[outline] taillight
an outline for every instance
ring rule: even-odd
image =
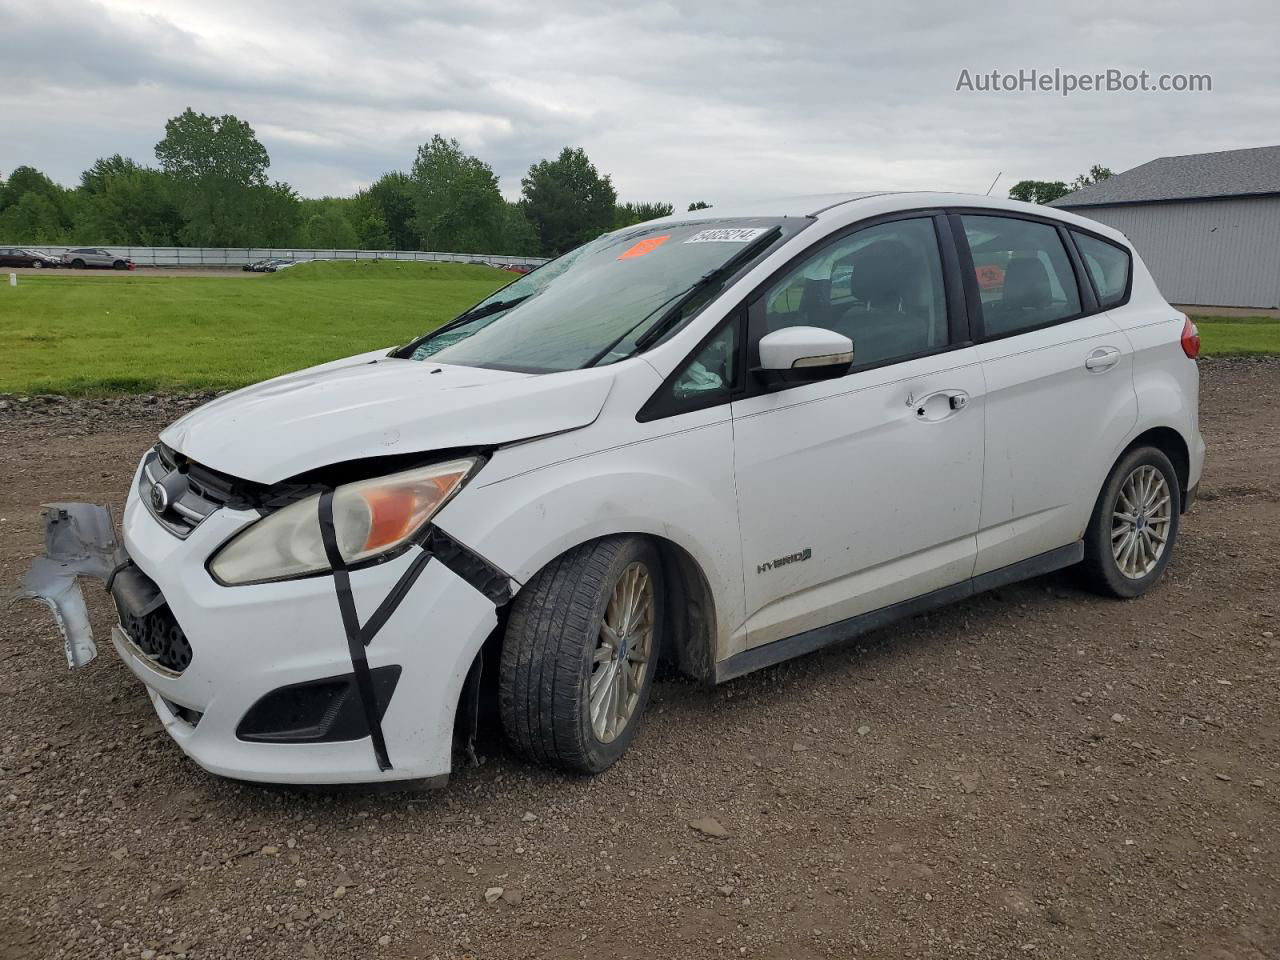
[[[1187,357],[1194,360],[1200,355],[1201,343],[1197,327],[1192,322],[1188,316],[1184,321],[1184,325],[1181,337],[1181,345],[1184,352]]]

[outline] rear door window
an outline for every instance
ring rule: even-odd
[[[971,253],[979,287],[985,336],[999,337],[1028,331],[1081,315],[1081,299],[1068,254],[1055,227],[1041,222],[1005,217],[965,214],[960,217]]]

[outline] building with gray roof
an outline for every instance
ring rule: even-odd
[[[1121,230],[1136,246],[1167,299],[1177,304],[1272,308],[1280,305],[1280,145],[1254,148],[1159,158],[1064,196],[1051,203]]]

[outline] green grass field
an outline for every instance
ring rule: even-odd
[[[404,342],[436,326],[515,278],[513,273],[472,265],[360,261],[307,264],[273,275],[248,278],[86,274],[21,277],[18,287],[0,286],[0,393],[134,393],[231,388],[350,354]],[[1196,317],[1206,356],[1280,354],[1280,319],[1257,317]]]
[[[1280,319],[1265,317],[1212,317],[1194,316],[1193,320],[1196,324],[1201,336],[1203,354],[1207,356],[1251,356],[1280,354]]]
[[[371,262],[307,264],[273,275],[240,278],[95,274],[20,277],[18,287],[0,286],[0,393],[140,393],[237,387],[327,360],[406,341],[437,326],[514,278],[515,274],[481,265]]]

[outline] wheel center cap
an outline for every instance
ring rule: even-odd
[[[1135,526],[1138,531],[1142,531],[1145,527],[1147,522],[1145,515],[1139,515],[1136,519]]]
[[[620,660],[625,659],[629,643],[629,634],[624,633],[619,636],[617,652],[617,658]]]

